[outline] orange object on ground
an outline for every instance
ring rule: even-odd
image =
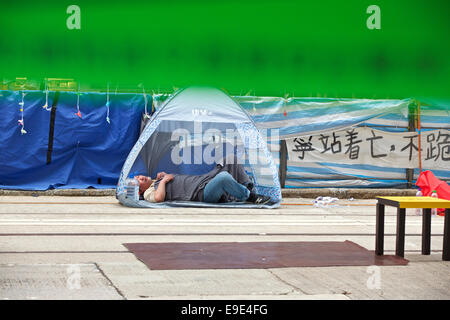
[[[450,186],[444,181],[438,179],[434,175],[430,170],[426,170],[420,174],[416,182],[416,186],[420,187],[422,192],[424,196],[431,196],[431,194],[435,189],[440,199],[450,200]],[[437,210],[439,215],[443,216],[445,211],[445,210],[441,208]]]

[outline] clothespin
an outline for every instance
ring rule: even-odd
[[[23,91],[22,94],[22,99],[19,103],[21,115],[21,119],[18,120],[19,125],[21,125],[22,126],[21,131],[21,135],[25,134],[27,133],[25,129],[24,128],[24,120],[23,116],[24,104],[24,96],[26,95]]]
[[[79,99],[81,95],[81,94],[78,90],[77,95],[77,112],[74,114],[77,115],[81,120],[82,116],[79,108]]]
[[[146,118],[150,119],[150,115],[148,114],[147,109],[148,102],[147,97],[145,91],[144,85],[141,82],[138,86],[138,87],[142,87],[144,99],[145,104],[144,107],[144,118]]]
[[[283,100],[284,98],[285,107],[283,113],[283,114],[286,118],[287,114],[286,108],[287,100],[287,99],[289,95],[289,93],[287,93],[287,95],[286,93],[284,97]]]
[[[107,98],[106,96],[107,100],[106,105],[107,109],[106,122],[107,120],[108,124],[110,124],[109,111],[110,104],[109,95],[109,84],[108,82],[107,89]],[[117,91],[117,88],[116,89]]]
[[[48,97],[49,93],[48,89],[48,85],[46,84],[45,94],[46,96],[46,101],[42,108],[46,110],[46,111],[50,111],[51,110],[51,106],[49,109],[48,104]]]

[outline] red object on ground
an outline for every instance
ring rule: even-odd
[[[229,242],[183,243],[128,243],[122,244],[151,270],[178,270],[201,269],[259,269],[297,267],[358,266],[369,266],[373,265],[386,266],[407,265],[409,261],[399,256],[387,255],[380,256],[353,242],[347,240],[343,242],[309,242]]]
[[[438,179],[434,175],[430,170],[426,170],[421,173],[418,178],[416,182],[416,186],[420,187],[422,192],[424,196],[431,196],[433,190],[436,190],[437,194],[440,199],[450,200],[450,186],[444,181]],[[444,215],[445,210],[441,208],[438,209],[438,214],[442,216]]]

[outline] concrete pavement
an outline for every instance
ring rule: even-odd
[[[442,249],[443,217],[432,217],[431,256],[421,256],[421,216],[416,216],[413,209],[407,211],[406,226],[405,257],[411,261],[407,266],[246,269],[194,270],[150,270],[121,244],[130,242],[275,241],[352,241],[370,250],[374,250],[375,238],[375,200],[339,200],[336,207],[320,208],[312,206],[313,198],[285,198],[280,209],[268,210],[176,208],[156,210],[127,208],[120,205],[113,196],[82,197],[72,196],[0,196],[0,299],[272,299],[450,299],[450,262],[441,261]],[[386,207],[385,254],[394,254],[396,213],[394,208]]]

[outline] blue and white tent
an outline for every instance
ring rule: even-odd
[[[127,158],[121,171],[116,191],[117,197],[122,204],[134,207],[212,206],[273,208],[278,207],[281,201],[281,191],[278,175],[278,170],[267,147],[266,141],[260,133],[252,120],[239,104],[225,93],[217,89],[195,87],[181,90],[168,99],[152,116],[146,124],[139,138]],[[162,203],[150,203],[144,200],[133,200],[126,197],[126,179],[142,174],[155,178],[157,173],[163,171],[169,173],[197,175],[207,173],[225,158],[230,159],[237,159],[244,167],[247,173],[253,181],[257,193],[270,196],[274,205],[258,205],[243,203],[232,203],[210,204],[198,202],[167,201]]]

